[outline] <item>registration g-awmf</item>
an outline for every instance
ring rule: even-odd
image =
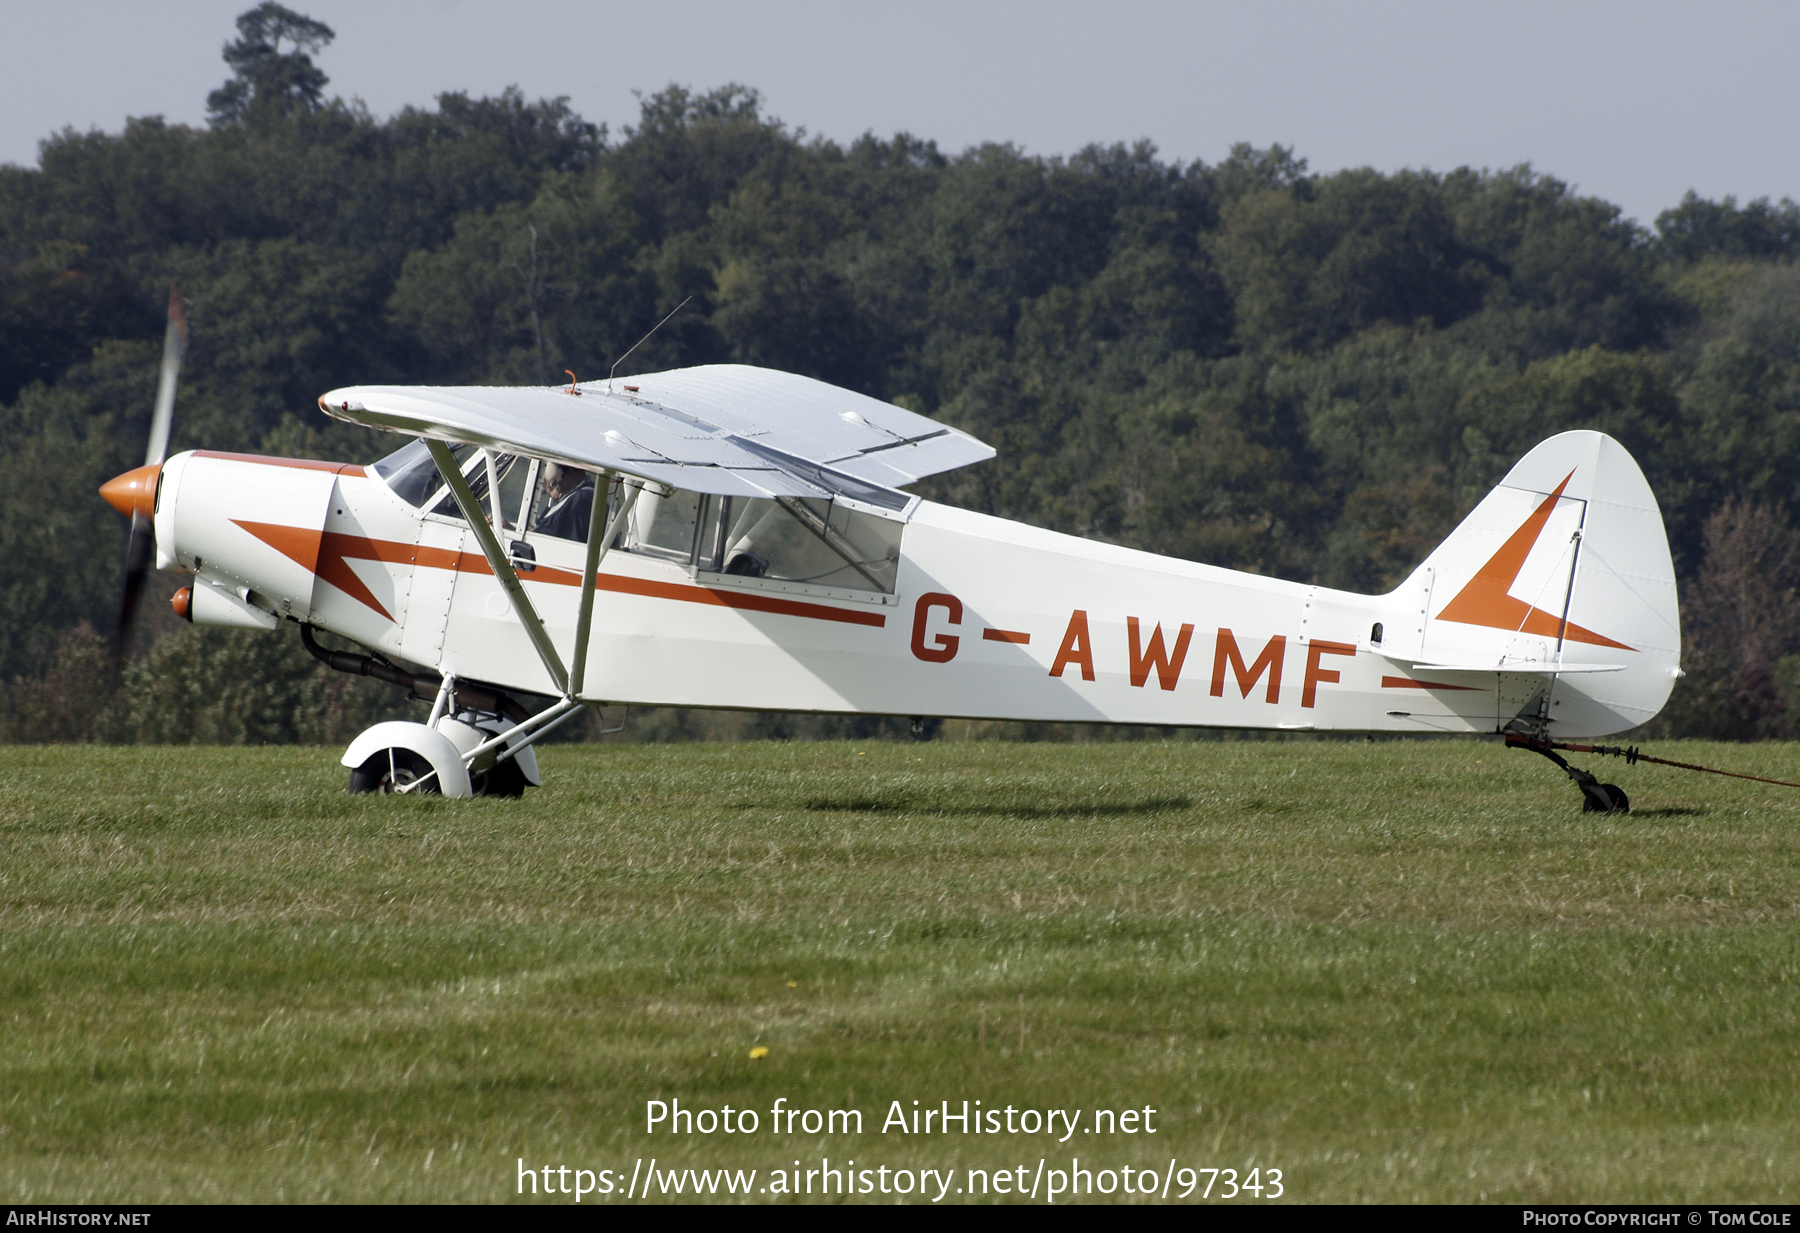
[[[1365,596],[1172,559],[934,503],[904,490],[919,478],[992,458],[995,451],[968,434],[899,407],[803,377],[741,365],[713,365],[556,388],[350,387],[318,400],[327,416],[413,438],[368,466],[189,450],[126,474],[103,491],[139,525],[138,557],[194,575],[174,604],[193,623],[272,630],[293,620],[310,649],[334,668],[381,677],[435,700],[427,721],[377,723],[345,752],[352,790],[514,794],[541,781],[531,746],[585,706],[610,704],[1337,732],[1508,734],[1538,743],[1619,733],[1655,716],[1680,673],[1676,584],[1660,511],[1642,472],[1618,441],[1595,431],[1564,432],[1531,449],[1439,548],[1391,593]],[[1625,808],[1623,793],[1579,775],[1588,808]],[[365,653],[328,652],[312,638],[316,628],[361,645]]]

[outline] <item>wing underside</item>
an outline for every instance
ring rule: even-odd
[[[898,510],[912,499],[894,490],[925,476],[992,458],[995,451],[970,435],[896,406],[804,377],[741,365],[712,365],[573,387],[454,387],[362,386],[337,389],[320,398],[321,410],[341,421],[429,438],[537,456],[589,469],[616,470],[690,491],[744,497],[842,497]]]

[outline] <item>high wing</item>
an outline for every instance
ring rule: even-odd
[[[319,399],[322,411],[341,421],[446,441],[532,455],[588,469],[616,470],[693,492],[746,497],[826,497],[839,495],[889,508],[902,508],[912,499],[893,490],[922,477],[994,457],[996,451],[968,434],[887,403],[805,377],[744,365],[708,365],[572,387],[485,387],[356,386],[334,390]]]

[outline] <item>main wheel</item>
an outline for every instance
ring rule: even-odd
[[[472,786],[475,795],[482,796],[516,798],[522,797],[528,784],[525,774],[516,759],[508,760],[472,777]]]
[[[419,754],[403,748],[391,748],[377,752],[350,773],[348,791],[353,794],[376,792],[386,795],[416,784],[420,785],[413,791],[440,795],[442,790],[429,762]]]

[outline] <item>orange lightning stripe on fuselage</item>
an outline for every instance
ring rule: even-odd
[[[233,519],[234,524],[393,623],[395,619],[348,564],[350,560],[373,560],[386,564],[450,570],[454,572],[493,576],[492,568],[483,554],[413,545],[319,530]],[[597,590],[883,628],[886,615],[752,593],[654,581],[601,573],[596,576]],[[520,581],[575,587],[581,586],[581,573],[541,565]]]
[[[1537,608],[1509,593],[1572,476],[1572,471],[1438,614],[1436,619],[1551,637],[1624,650],[1636,649]]]

